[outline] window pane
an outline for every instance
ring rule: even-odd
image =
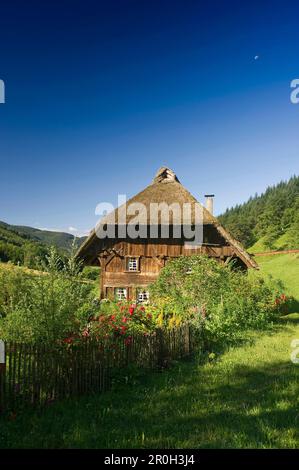
[[[139,291],[138,294],[137,299],[139,303],[146,302],[149,300],[149,292],[147,291]]]
[[[133,257],[128,259],[128,270],[131,271],[138,271],[138,258],[133,258]]]
[[[115,295],[117,300],[125,300],[127,297],[127,289],[125,288],[116,288],[115,291]]]

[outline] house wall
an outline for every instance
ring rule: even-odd
[[[101,298],[114,298],[114,288],[119,287],[127,288],[128,296],[132,298],[136,297],[136,288],[141,287],[146,287],[157,278],[161,269],[169,259],[175,258],[179,256],[186,256],[200,254],[204,254],[218,259],[223,263],[229,258],[234,256],[234,249],[219,237],[210,237],[213,241],[195,249],[188,248],[181,239],[174,239],[126,240],[122,241],[116,240],[107,240],[102,246],[102,250],[98,255],[98,259],[101,265]],[[126,261],[127,257],[138,257],[140,272],[126,272]]]

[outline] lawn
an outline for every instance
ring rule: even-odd
[[[299,302],[299,254],[278,254],[276,255],[264,256],[256,257],[255,259],[259,265],[262,273],[269,274],[276,278],[281,279],[284,283],[286,287],[286,293],[295,297]]]

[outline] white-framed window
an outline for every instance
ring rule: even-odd
[[[119,288],[115,288],[115,296],[116,300],[122,301],[120,300],[126,300],[127,298],[127,289],[122,287],[117,287]]]
[[[141,290],[139,291],[138,291],[137,295],[137,299],[138,303],[148,302],[149,300],[149,292],[145,290]]]
[[[127,270],[131,272],[134,272],[139,271],[139,258],[135,257],[131,257],[127,258]]]

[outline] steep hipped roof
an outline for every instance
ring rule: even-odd
[[[230,245],[234,247],[236,252],[240,257],[248,266],[256,268],[258,267],[256,263],[244,249],[241,244],[234,239],[220,224],[218,220],[204,207],[197,201],[194,197],[181,183],[173,171],[167,167],[163,167],[158,170],[155,177],[150,185],[126,202],[127,208],[133,204],[142,204],[146,209],[147,224],[150,224],[151,206],[152,203],[160,204],[165,203],[168,205],[177,204],[183,213],[183,205],[189,202],[191,209],[191,223],[195,223],[198,219],[196,219],[196,207],[200,206],[202,210],[202,223],[205,225],[214,225],[218,231]],[[122,218],[122,212],[125,207],[124,204],[103,218],[100,222],[101,225],[106,224],[117,224],[125,222],[127,224],[135,218],[136,214],[130,214],[126,213],[126,219]],[[89,250],[93,248],[95,243],[100,242],[96,234],[96,228],[90,234],[78,251],[78,256],[84,259]],[[176,216],[171,213],[167,217],[161,212],[158,217],[158,224],[178,224]]]

